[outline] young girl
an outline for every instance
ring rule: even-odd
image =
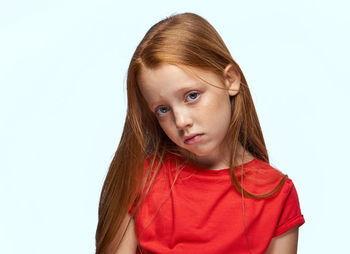
[[[267,151],[259,122],[245,77],[217,32],[204,18],[192,13],[184,13],[171,16],[155,24],[147,33],[136,49],[128,68],[127,85],[128,107],[124,128],[118,148],[111,164],[103,186],[99,207],[99,219],[96,234],[96,253],[199,253],[203,254],[224,253],[297,253],[298,227],[304,223],[296,190],[291,179],[270,165]]]

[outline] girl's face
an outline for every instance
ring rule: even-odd
[[[156,117],[161,127],[169,138],[180,147],[194,154],[199,163],[208,164],[216,164],[224,159],[226,161],[228,154],[227,144],[224,139],[229,127],[231,113],[230,96],[227,90],[218,88],[207,84],[200,80],[195,78],[175,65],[164,64],[156,69],[143,68],[138,78],[140,89],[149,107]],[[208,82],[216,86],[224,87],[220,79],[216,74],[198,69],[193,69],[195,73]],[[227,87],[235,86],[239,88],[240,79],[235,79],[233,83]]]

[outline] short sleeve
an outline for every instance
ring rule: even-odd
[[[282,208],[275,231],[273,237],[275,237],[280,235],[286,232],[296,226],[300,226],[304,224],[305,222],[304,217],[301,212],[299,200],[297,192],[293,182],[289,179],[284,183],[290,185],[289,190]]]

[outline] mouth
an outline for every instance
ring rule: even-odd
[[[202,134],[194,134],[186,136],[184,138],[184,143],[188,145],[194,144],[198,142],[201,138],[204,135]]]

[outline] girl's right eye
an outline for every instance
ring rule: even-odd
[[[155,112],[156,114],[162,116],[160,115],[164,115],[168,110],[168,107],[162,106],[158,108],[157,108]]]

